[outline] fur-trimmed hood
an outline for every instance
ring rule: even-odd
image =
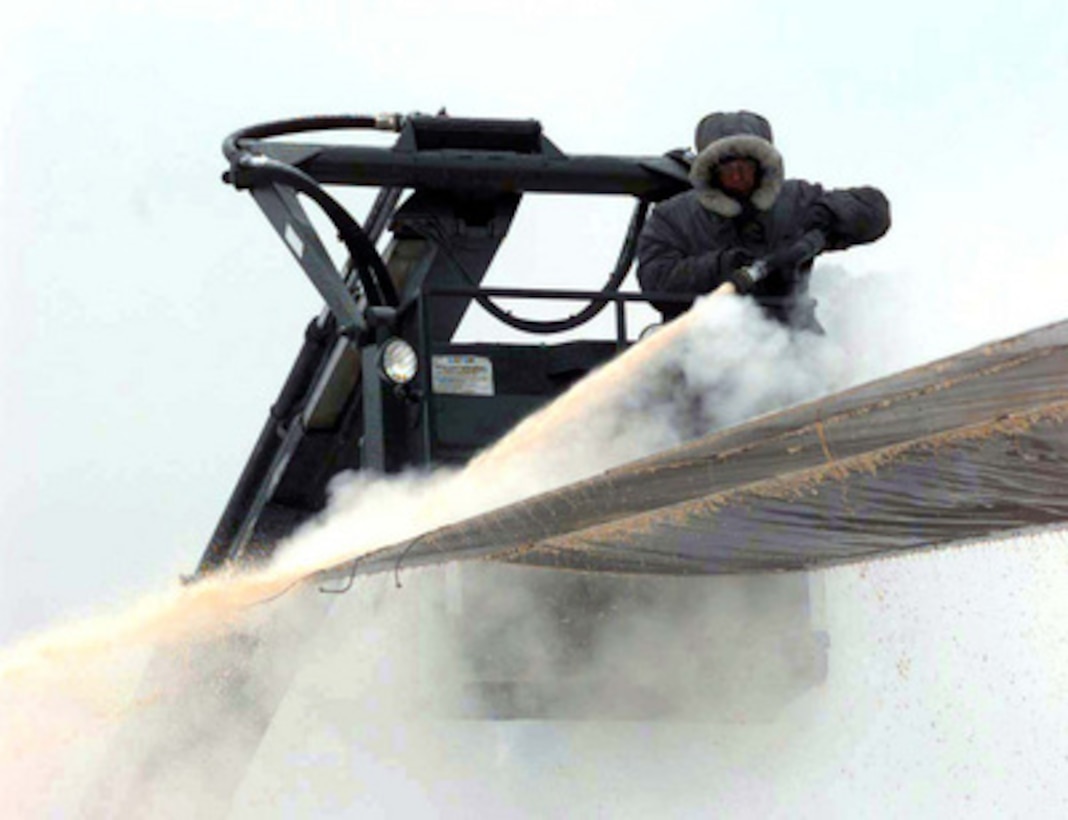
[[[729,219],[742,213],[742,204],[713,184],[715,167],[726,159],[747,158],[755,160],[760,168],[757,187],[748,199],[757,210],[766,211],[770,209],[780,193],[784,179],[783,159],[772,143],[772,130],[767,120],[758,114],[746,111],[713,113],[702,119],[696,128],[695,145],[698,153],[690,169],[690,179],[698,193],[698,199],[706,209]]]

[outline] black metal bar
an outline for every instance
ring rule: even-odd
[[[613,292],[557,289],[549,290],[502,287],[470,288],[450,287],[429,289],[426,294],[434,297],[455,298],[471,298],[479,296],[486,296],[499,298],[563,300],[586,300],[602,302],[612,302],[616,301],[649,303],[653,301],[681,303],[692,303],[695,295],[664,292]],[[761,296],[760,305],[790,304],[790,298],[774,298]]]
[[[534,334],[552,334],[565,332],[581,326],[595,318],[609,304],[605,300],[591,299],[586,306],[576,313],[561,319],[549,320],[540,320],[518,317],[502,308],[486,295],[475,297],[478,304],[493,317],[511,328]],[[649,207],[647,202],[640,200],[636,203],[615,267],[600,292],[607,293],[617,292],[631,267],[636,253],[637,241]]]
[[[557,289],[532,289],[508,287],[486,287],[482,288],[450,287],[428,289],[425,294],[435,297],[458,298],[470,298],[481,295],[500,298],[567,300],[583,300],[637,302],[663,301],[692,302],[695,296],[675,293],[647,292],[615,292]]]
[[[234,160],[227,178],[237,188],[255,191],[272,186],[304,194],[314,201],[335,226],[339,237],[346,247],[360,276],[366,295],[372,304],[396,306],[397,298],[389,273],[374,244],[362,228],[341,204],[323,189],[318,181],[301,170],[276,160],[250,154],[243,154]]]
[[[292,190],[284,186],[275,184],[252,189],[253,197],[336,318],[339,332],[349,335],[360,332],[366,327],[361,311],[318,236],[314,228]]]
[[[418,328],[418,360],[422,363],[420,383],[422,391],[421,426],[424,455],[424,463],[428,468],[433,464],[434,450],[433,443],[436,438],[435,422],[436,418],[436,403],[433,389],[432,374],[433,358],[429,318],[427,311],[427,300],[421,293],[417,298],[416,304]]]
[[[300,403],[313,382],[328,341],[333,337],[330,322],[313,320],[307,326],[304,343],[286,379],[275,403],[271,406],[268,418],[222,514],[206,550],[196,571],[197,576],[213,570],[230,559],[236,535],[242,527],[258,491],[270,473],[283,439],[281,430],[292,422],[300,409]]]
[[[280,445],[275,452],[264,478],[260,484],[254,497],[229,548],[229,561],[240,560],[246,556],[249,543],[255,530],[256,525],[279,483],[293,455],[304,436],[305,432],[302,415],[291,420]]]
[[[365,221],[365,232],[372,243],[377,243],[396,209],[397,204],[402,193],[402,188],[384,188],[379,191]]]
[[[362,399],[363,405],[363,436],[360,452],[360,469],[368,469],[384,473],[386,468],[385,425],[383,416],[382,381],[379,372],[379,345],[375,343],[361,348]]]
[[[671,159],[657,156],[544,155],[491,151],[441,150],[405,152],[381,147],[280,143],[249,141],[241,144],[248,153],[295,165],[321,184],[406,188],[446,189],[455,192],[524,192],[631,195],[650,201],[658,201],[691,188],[685,169]]]

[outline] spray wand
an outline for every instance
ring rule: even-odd
[[[806,233],[798,240],[784,249],[776,251],[761,259],[733,271],[728,280],[718,287],[716,292],[747,294],[773,270],[792,270],[812,260],[826,248],[828,241],[822,230],[814,229]]]

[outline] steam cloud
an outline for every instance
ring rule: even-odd
[[[853,380],[844,351],[825,337],[791,334],[777,323],[766,321],[753,303],[729,297],[708,297],[691,312],[577,384],[556,402],[527,420],[460,471],[410,475],[387,480],[363,476],[342,476],[335,482],[333,503],[324,518],[282,549],[279,564],[287,569],[320,567],[383,544],[401,541],[427,530],[563,485],[731,424],[828,392]]]
[[[963,809],[1041,814],[1067,799],[1068,753],[1051,726],[1068,724],[1060,695],[1068,679],[1063,650],[1068,564],[1060,531],[804,576],[701,580],[565,577],[521,567],[455,566],[404,573],[400,590],[389,577],[361,579],[346,597],[288,585],[312,569],[592,474],[691,437],[951,350],[897,346],[877,305],[832,293],[828,338],[793,338],[739,299],[711,299],[634,350],[625,364],[605,368],[461,471],[337,480],[329,513],[295,537],[267,573],[213,581],[148,599],[129,611],[41,636],[0,655],[0,799],[15,816],[169,816],[694,816],[838,816],[863,806],[869,814],[959,813]],[[483,717],[497,709],[518,710],[520,721],[459,720],[464,712]],[[538,719],[538,710],[598,717],[573,723]],[[827,680],[818,668],[823,634],[831,636]],[[530,685],[521,691],[493,690],[518,680]]]

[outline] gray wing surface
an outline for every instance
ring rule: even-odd
[[[323,571],[330,578],[457,560],[491,559],[577,570],[669,574],[725,574],[814,568],[1062,521],[1068,517],[1068,322],[1062,322],[898,374],[720,432],[678,448],[377,551]]]

